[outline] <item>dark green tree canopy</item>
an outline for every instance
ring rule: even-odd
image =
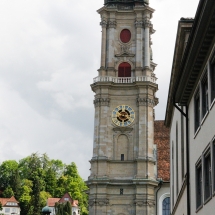
[[[83,191],[87,189],[87,187],[84,181],[78,173],[77,167],[74,162],[68,165],[59,160],[50,159],[47,154],[42,154],[34,153],[29,156],[20,160],[19,162],[12,160],[4,161],[0,166],[0,188],[1,192],[0,197],[10,197],[14,195],[16,199],[20,202],[21,211],[21,215],[40,215],[43,207],[46,206],[46,199],[50,197],[61,198],[67,191],[74,200],[78,200],[81,214],[86,215],[88,214],[88,198],[87,194]],[[70,202],[65,204],[56,204],[55,208],[59,211],[59,215],[71,214],[71,206]]]

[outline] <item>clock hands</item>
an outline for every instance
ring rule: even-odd
[[[134,120],[134,110],[130,107],[125,105],[121,105],[117,107],[113,112],[112,119],[115,125],[116,124],[118,126],[127,126],[131,124]]]

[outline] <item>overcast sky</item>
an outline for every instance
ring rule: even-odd
[[[100,18],[96,11],[103,5],[103,0],[83,0],[79,1],[71,0],[0,0],[0,150],[0,162],[10,159],[18,160],[35,152],[48,154],[50,158],[59,159],[66,163],[74,161],[77,165],[81,176],[86,180],[89,175],[89,161],[92,157],[93,139],[93,121],[94,117],[93,94],[90,85],[97,74],[97,70],[100,66],[100,46],[101,29],[99,25]],[[154,61],[158,65],[155,72],[158,78],[159,91],[157,95],[160,102],[156,109],[156,119],[164,119],[171,68],[178,20],[182,17],[194,17],[199,0],[150,0],[150,6],[156,10],[152,20],[156,33],[152,36]]]

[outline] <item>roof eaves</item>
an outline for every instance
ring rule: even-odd
[[[209,1],[200,0],[197,11],[195,17],[194,22],[190,36],[182,60],[180,71],[181,76],[177,78],[177,81],[175,85],[175,89],[173,94],[175,98],[175,101],[181,105],[187,105],[192,95],[193,89],[196,83],[197,78],[191,81],[191,75],[195,73],[195,77],[198,77],[201,71],[205,61],[207,55],[204,55],[204,60],[203,57],[198,70],[194,70],[194,66],[200,56],[202,45],[203,47],[204,39],[206,36],[206,32],[211,20],[212,20],[215,8],[214,0],[207,0]]]
[[[173,59],[171,76],[170,79],[169,89],[167,101],[165,119],[165,124],[168,128],[170,126],[171,122],[172,115],[173,111],[173,95],[175,83],[177,82],[177,79],[179,71],[181,60],[183,56],[184,52],[185,33],[185,31],[191,30],[193,22],[193,21],[194,20],[189,18],[189,22],[188,23],[188,19],[182,18],[181,18],[178,23],[178,28],[176,36],[175,47]]]

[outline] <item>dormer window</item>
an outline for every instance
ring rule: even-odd
[[[69,198],[64,198],[65,201],[69,201]]]

